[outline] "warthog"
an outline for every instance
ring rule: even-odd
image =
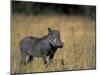
[[[31,63],[33,58],[36,57],[43,57],[44,63],[45,64],[47,63],[47,59],[46,59],[48,55],[49,57],[49,61],[53,61],[53,58],[57,49],[58,48],[62,48],[63,46],[63,42],[61,42],[60,36],[60,32],[59,31],[48,28],[48,34],[45,36],[41,38],[35,37],[25,37],[25,38],[21,40],[20,45],[21,61],[19,61],[23,64],[27,63],[25,61],[27,54],[29,57],[30,58],[26,61],[29,63]]]

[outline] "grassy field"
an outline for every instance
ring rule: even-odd
[[[19,73],[36,72],[41,72],[52,71],[56,71],[61,70],[59,71],[66,70],[71,70],[88,69],[95,69],[96,67],[96,48],[95,31],[96,25],[96,21],[92,19],[88,18],[90,17],[76,16],[58,15],[39,15],[35,16],[17,15],[13,15],[12,17],[11,34],[12,34],[11,39],[11,72],[14,73]],[[64,43],[64,47],[62,49],[58,49],[54,57],[53,62],[52,64],[47,67],[43,64],[43,62],[42,58],[34,58],[34,59],[31,64],[28,64],[24,66],[22,65],[19,66],[20,55],[19,50],[20,52],[19,45],[20,40],[27,36],[31,36],[42,37],[48,33],[48,32],[47,28],[49,27],[60,31],[61,35],[61,39]],[[62,59],[64,62],[64,66],[60,64]]]

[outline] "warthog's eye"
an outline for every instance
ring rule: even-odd
[[[56,39],[54,39],[54,44],[56,41]]]

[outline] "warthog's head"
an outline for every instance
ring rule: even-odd
[[[50,40],[50,42],[54,47],[61,48],[63,47],[63,42],[61,40],[60,36],[60,32],[59,31],[48,28],[49,42]]]

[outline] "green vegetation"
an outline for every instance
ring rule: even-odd
[[[19,1],[12,1],[12,9],[13,15],[15,13],[19,13],[20,14],[21,13],[29,15],[31,14],[32,15],[37,15],[42,14],[40,15],[44,15],[48,14],[46,15],[59,14],[74,15],[79,15],[88,16],[92,18],[95,18],[96,17],[95,13],[96,15],[96,6],[81,5],[76,5],[66,4],[62,4],[48,3],[35,2],[31,2]]]

